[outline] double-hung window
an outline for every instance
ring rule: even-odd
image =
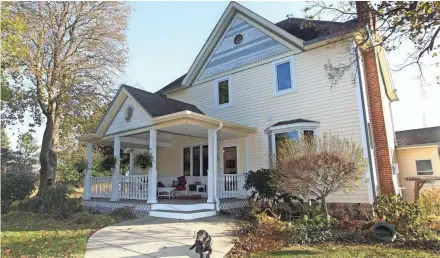
[[[296,82],[294,64],[294,56],[275,61],[272,63],[273,69],[273,91],[275,96],[287,93],[294,92],[296,88]]]
[[[229,78],[223,78],[215,80],[215,96],[216,106],[219,108],[227,107],[232,105],[231,96],[231,79]]]
[[[183,148],[183,171],[185,176],[207,176],[208,172],[208,145],[196,145],[198,146],[187,147]]]

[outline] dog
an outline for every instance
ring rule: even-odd
[[[200,258],[203,258],[203,253],[208,252],[206,258],[210,258],[210,256],[212,253],[212,240],[210,235],[204,230],[200,230],[197,232],[197,236],[195,242],[193,246],[191,246],[189,250],[196,248],[196,252],[200,254]]]

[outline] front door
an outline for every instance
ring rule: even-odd
[[[238,169],[237,146],[232,146],[230,147],[223,147],[223,168],[224,174],[237,174]]]

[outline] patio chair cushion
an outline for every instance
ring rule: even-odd
[[[157,185],[157,187],[165,187],[165,186],[162,182],[158,182]]]
[[[179,176],[181,177],[177,177],[179,183],[178,184],[176,187],[176,190],[179,191],[184,191],[186,190],[186,186],[187,182],[185,176]]]

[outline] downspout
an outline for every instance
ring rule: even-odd
[[[218,147],[217,144],[217,132],[223,128],[223,122],[220,122],[219,127],[215,129],[215,133],[216,137],[215,138],[216,142],[215,146],[217,147],[213,150],[214,162],[213,161],[214,166],[214,188],[214,197],[216,201],[216,210],[219,211],[220,211],[220,201],[218,196],[217,187],[218,172],[217,169],[217,151]]]
[[[366,136],[366,141],[368,153],[368,158],[371,182],[372,184],[372,191],[373,197],[375,200],[376,196],[375,179],[373,172],[374,173],[372,168],[373,168],[371,153],[370,138],[368,127],[368,122],[366,118],[366,113],[365,109],[366,105],[365,105],[363,88],[361,72],[361,67],[359,57],[358,49],[359,47],[362,43],[355,47],[356,63],[357,67],[359,84],[360,88],[361,101],[362,105],[362,114],[364,122],[364,128]],[[368,29],[369,28],[366,28],[367,32],[367,38],[362,42],[365,43],[370,39],[370,33]]]

